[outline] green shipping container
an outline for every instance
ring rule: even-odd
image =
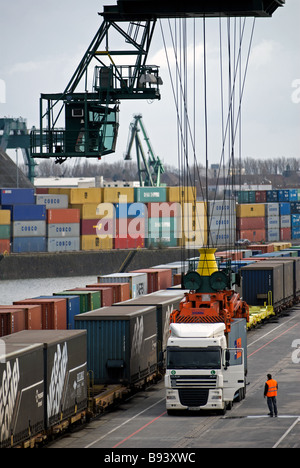
[[[101,291],[87,291],[83,289],[76,289],[72,290],[68,290],[56,293],[54,293],[55,296],[68,295],[74,295],[79,296],[80,300],[80,313],[83,313],[100,308],[101,306]]]
[[[11,231],[11,225],[0,225],[0,239],[10,239]]]
[[[166,202],[167,200],[167,191],[166,187],[139,187],[134,189],[134,194],[135,202],[141,202],[145,203],[152,202]]]

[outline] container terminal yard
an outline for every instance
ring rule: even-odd
[[[32,184],[35,160],[52,158],[59,164],[76,157],[97,158],[116,152],[119,107],[122,100],[160,100],[163,81],[158,67],[147,62],[155,25],[165,19],[183,22],[182,39],[188,18],[200,19],[203,33],[204,111],[204,152],[208,168],[206,64],[206,20],[218,18],[254,19],[247,58],[250,54],[255,18],[269,18],[285,5],[285,0],[250,0],[241,6],[235,1],[229,0],[220,7],[219,2],[189,1],[179,8],[170,2],[138,2],[118,0],[116,5],[103,7],[101,26],[63,93],[40,95],[40,127],[25,135],[30,183],[18,175],[17,188],[13,183],[7,157],[1,146],[0,163],[4,167],[0,179],[0,448],[101,448],[104,463],[127,462],[133,465],[149,462],[200,462],[200,448],[299,448],[300,434],[300,338],[300,192],[298,188],[237,191],[219,201],[208,196],[208,182],[198,191],[195,184],[197,163],[192,177],[187,155],[190,143],[196,160],[195,142],[189,143],[190,125],[188,114],[180,121],[179,108],[187,110],[184,92],[177,104],[178,126],[184,150],[181,155],[182,177],[177,187],[162,185],[160,177],[164,170],[159,158],[143,159],[147,177],[138,187],[38,188]],[[244,31],[240,20],[238,29],[240,45],[233,71],[229,68],[230,100],[222,153],[229,133],[229,178],[234,176],[235,130],[240,127],[240,109],[243,91],[242,70],[236,87],[237,70],[247,55],[240,50]],[[264,396],[267,374],[271,374],[278,384],[278,393],[273,389],[265,395],[276,394],[279,414],[270,414]],[[127,49],[109,47],[112,29],[125,39]],[[87,69],[93,58],[96,62],[92,92],[88,91]],[[131,56],[135,58],[135,65],[119,65],[118,59]],[[85,92],[76,89],[85,75]],[[228,43],[232,40],[230,21],[227,21]]]

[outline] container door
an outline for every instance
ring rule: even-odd
[[[224,382],[224,401],[233,401],[234,398],[239,389],[244,388],[245,384],[245,376],[244,353],[244,349],[240,348],[228,348],[224,353],[223,359],[224,371],[223,384]]]

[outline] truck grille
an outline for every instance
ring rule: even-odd
[[[206,405],[208,397],[209,390],[207,389],[180,389],[179,392],[180,403],[184,406],[193,407],[203,406]]]
[[[178,389],[189,389],[187,388],[196,389],[211,389],[216,388],[217,377],[215,375],[199,376],[186,376],[182,375],[180,376],[171,376],[171,387]]]

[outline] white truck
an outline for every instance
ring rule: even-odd
[[[246,319],[233,319],[229,333],[225,333],[225,323],[171,323],[170,328],[171,334],[168,340],[167,347],[165,383],[166,391],[166,407],[168,414],[176,413],[180,410],[189,410],[193,411],[206,410],[212,410],[225,414],[226,410],[231,408],[234,400],[239,401],[245,397],[246,389],[247,359],[247,334]]]

